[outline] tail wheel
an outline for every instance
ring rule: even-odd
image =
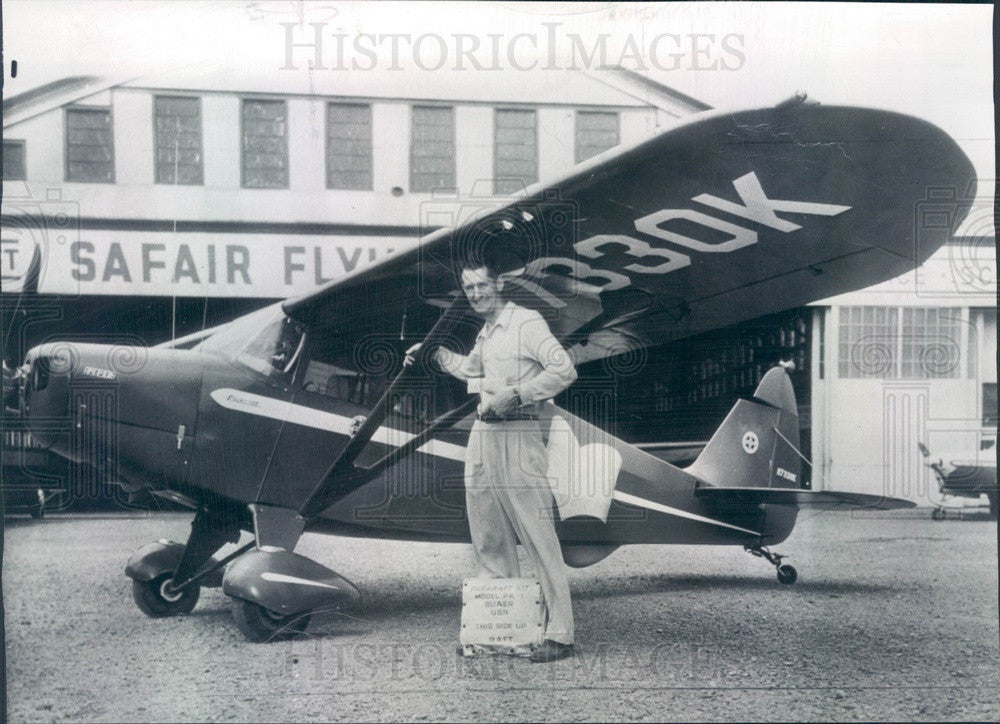
[[[783,564],[777,567],[777,578],[780,583],[790,585],[794,583],[797,579],[797,572],[795,568],[788,564]]]
[[[940,508],[935,508],[931,514],[931,519],[938,521],[943,520],[945,517],[944,509]]]
[[[173,581],[172,574],[168,572],[147,581],[132,580],[133,598],[137,606],[147,615],[154,618],[160,618],[187,614],[191,612],[197,603],[200,595],[200,587],[196,585],[190,585],[179,591],[173,590],[170,586]]]
[[[269,610],[258,604],[241,599],[232,598],[232,612],[237,627],[249,641],[258,642],[285,640],[297,637],[303,633],[308,626],[311,616],[311,612],[305,612],[283,616]]]

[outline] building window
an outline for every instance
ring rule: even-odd
[[[996,428],[998,424],[998,394],[996,382],[982,383],[982,426]]]
[[[2,164],[3,162],[2,176],[3,180],[26,180],[25,155],[25,140],[3,140],[3,147]]]
[[[154,99],[154,122],[156,165],[155,175],[156,183],[198,185],[203,183],[201,104],[199,98],[186,97],[158,96]]]
[[[516,192],[538,181],[537,113],[533,110],[505,109],[497,109],[495,113],[494,146],[494,194],[508,194]]]
[[[901,353],[901,378],[908,379],[959,378],[961,321],[960,310],[952,308],[917,308],[904,307],[902,318]]]
[[[959,377],[961,320],[959,309],[908,307],[901,308],[877,306],[840,307],[838,371],[840,378],[890,378],[913,379],[954,378]]]
[[[254,100],[244,99],[242,109],[242,187],[247,188],[279,189],[288,187],[287,111],[285,102],[280,100]]]
[[[327,157],[327,187],[331,189],[358,190],[373,190],[372,128],[372,113],[370,105],[362,104],[329,103],[327,109]]]
[[[576,115],[575,150],[575,162],[579,163],[619,144],[619,114],[616,112],[578,111]]]
[[[968,364],[968,379],[996,380],[997,374],[997,310],[993,308],[969,308],[969,328],[967,352]]]
[[[411,125],[410,182],[411,192],[427,192],[442,188],[452,188],[456,187],[455,176],[455,132],[454,107],[414,106],[412,110]]]
[[[66,180],[72,182],[114,183],[114,164],[112,122],[110,108],[70,107],[66,109]]]
[[[839,378],[897,378],[898,318],[898,308],[879,306],[840,307],[838,370]]]

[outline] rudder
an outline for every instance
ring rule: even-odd
[[[777,367],[768,371],[761,380],[751,400],[739,399],[699,456],[685,471],[710,485],[728,487],[760,487],[793,488],[801,487],[801,459],[799,453],[799,434],[797,408],[791,382],[784,368]]]

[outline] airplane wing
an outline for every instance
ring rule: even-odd
[[[776,107],[748,111],[704,113],[633,146],[600,154],[554,182],[532,186],[514,201],[482,211],[457,224],[429,233],[416,247],[283,304],[288,314],[305,322],[351,310],[343,324],[362,330],[381,329],[391,319],[398,329],[403,303],[395,300],[405,287],[424,301],[441,307],[455,294],[455,265],[465,257],[486,258],[507,273],[509,290],[520,304],[539,310],[579,363],[730,325],[887,280],[918,266],[948,239],[966,213],[954,200],[975,195],[975,171],[951,137],[929,122],[885,110],[784,103]],[[945,199],[946,223],[921,224],[920,205]]]
[[[726,507],[744,507],[762,504],[782,505],[793,506],[797,508],[854,510],[861,508],[875,510],[903,509],[916,507],[916,503],[906,500],[892,497],[858,493],[797,489],[750,487],[715,487],[703,486],[696,489],[696,496],[709,502]]]

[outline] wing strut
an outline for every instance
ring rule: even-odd
[[[299,512],[306,519],[314,517],[338,500],[377,475],[379,471],[400,457],[391,453],[370,468],[358,468],[353,464],[390,412],[389,403],[395,390],[401,382],[417,364],[403,367],[387,388],[373,409],[302,506]],[[439,318],[422,342],[424,354],[437,342],[452,331],[465,309],[464,295],[458,295]],[[466,408],[474,399],[464,405],[438,418],[432,425],[395,453],[405,450],[407,454],[415,449],[414,442],[420,440],[421,445],[436,428],[453,419],[455,413]]]
[[[386,469],[412,453],[431,438],[436,431],[461,419],[474,410],[479,401],[477,397],[472,397],[460,406],[444,413],[433,421],[410,441],[388,453],[370,466],[361,468],[353,466],[340,477],[330,479],[336,480],[336,484],[323,485],[334,471],[330,471],[311,496],[300,512],[302,516],[307,518],[317,515],[344,496],[378,476]]]

